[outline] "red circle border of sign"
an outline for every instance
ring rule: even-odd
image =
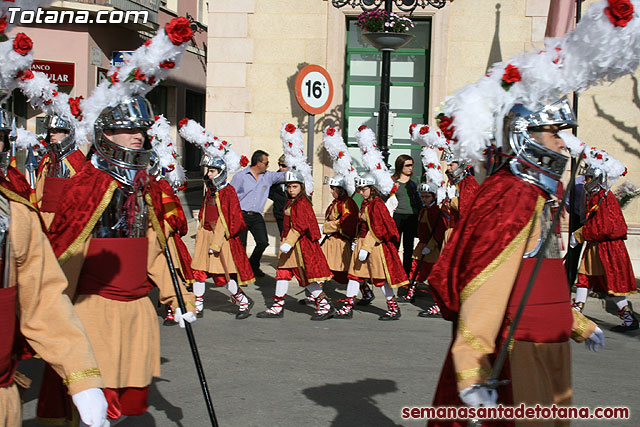
[[[333,95],[333,85],[332,80],[328,72],[321,66],[312,64],[303,68],[297,75],[295,83],[295,92],[296,98],[300,106],[309,114],[320,114],[327,110],[332,101]],[[317,108],[313,108],[305,102],[302,96],[302,81],[306,75],[314,71],[322,74],[327,79],[329,86],[329,96],[327,102],[322,106]]]

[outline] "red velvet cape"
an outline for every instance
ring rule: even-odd
[[[83,167],[86,162],[86,158],[80,149],[76,149],[66,156],[65,159],[69,162],[76,173],[80,171]],[[38,166],[37,175],[39,181],[45,165],[51,163],[51,153],[47,152],[42,158]]]
[[[10,199],[24,204],[30,208],[38,211],[32,200],[33,191],[30,186],[25,177],[18,169],[11,165],[8,166],[6,175],[0,178],[0,185],[4,189],[3,193]]]
[[[342,236],[350,240],[354,239],[357,233],[358,215],[359,210],[357,205],[352,198],[345,194],[341,197],[337,199],[334,199],[327,209],[325,215],[325,219],[328,219],[335,206],[337,205],[337,211],[341,213],[339,219],[340,225],[340,229]],[[348,210],[348,212],[345,211],[345,206]]]
[[[86,162],[80,171],[70,179],[67,188],[67,197],[60,202],[54,220],[49,228],[48,235],[55,255],[62,264],[69,258],[90,235],[95,223],[111,200],[115,187],[122,185],[108,174],[94,167],[92,163]],[[155,180],[150,180],[146,189],[146,195],[150,196],[154,212],[149,212],[153,224],[159,239],[163,247],[165,242],[162,221],[157,221],[164,216],[162,201],[162,190]]]
[[[309,282],[316,281],[327,281],[333,276],[319,243],[321,235],[317,220],[310,201],[304,194],[294,199],[288,199],[285,208],[285,214],[283,223],[282,240],[286,237],[291,229],[295,230],[300,236],[298,242],[301,252],[303,265],[298,266],[305,275],[301,276]],[[289,210],[290,215],[286,214]]]
[[[458,211],[454,211],[450,212],[450,219],[449,228],[457,228],[460,223],[461,218],[473,204],[473,200],[479,188],[479,185],[473,175],[467,175],[458,185],[459,192],[458,201]]]
[[[240,281],[245,283],[254,279],[253,270],[246,254],[246,251],[240,240],[240,234],[246,227],[243,217],[238,197],[234,187],[229,184],[217,192],[220,205],[217,213],[221,213],[222,218],[218,217],[218,220],[223,220],[225,225],[225,236],[229,242],[231,252],[233,256],[233,260],[224,260],[227,262],[234,262],[239,276]],[[208,197],[212,197],[212,193],[208,190],[201,207],[198,217],[200,221],[205,217],[205,209],[216,208],[207,205]],[[216,225],[212,225],[212,231]]]
[[[383,200],[379,197],[375,197],[368,201],[362,201],[361,210],[369,217],[369,226],[365,222],[360,225],[364,227],[372,227],[368,230],[371,231],[377,240],[381,242],[385,259],[391,280],[390,286],[402,285],[409,281],[399,256],[398,251],[395,245],[400,241],[400,236],[395,223],[390,214]]]
[[[605,273],[607,289],[608,293],[616,295],[633,293],[637,291],[634,272],[632,266],[624,240],[627,238],[627,225],[618,201],[613,193],[607,190],[602,189],[597,193],[591,196],[588,202],[588,211],[595,212],[587,221],[581,230],[585,241],[598,242],[598,251]],[[593,211],[590,210],[601,201],[600,206]]]
[[[460,307],[460,294],[467,284],[488,266],[505,248],[529,222],[535,211],[538,198],[545,194],[541,189],[516,177],[508,171],[502,170],[487,179],[479,189],[473,202],[462,218],[457,231],[445,246],[428,279],[434,298],[440,307],[444,318],[451,321],[456,321]],[[433,402],[433,406],[464,406],[458,395],[454,362],[449,349],[441,374]],[[433,426],[467,426],[467,421],[440,420],[431,420],[428,425]],[[499,404],[512,405],[512,393],[510,384],[501,390]],[[510,378],[508,358],[503,368],[501,378]],[[500,349],[505,327],[498,335],[496,349]],[[482,425],[514,425],[509,421],[498,422],[486,423]],[[493,364],[495,355],[489,358]],[[452,344],[457,336],[453,333]]]
[[[427,243],[431,236],[437,243],[440,248],[443,242],[446,229],[446,222],[444,213],[442,213],[438,205],[434,203],[433,205],[421,209],[418,216],[418,227],[417,234],[420,242]],[[428,215],[427,219],[428,223],[421,221],[425,214]],[[435,226],[435,232],[433,231]]]
[[[196,281],[191,266],[192,257],[181,237],[186,235],[188,231],[188,223],[179,199],[172,188],[166,180],[162,179],[157,182],[162,192],[163,217],[166,222],[174,231],[169,238],[173,240],[176,249],[180,264],[180,270],[184,276],[183,279],[188,282]]]

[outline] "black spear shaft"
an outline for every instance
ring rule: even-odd
[[[196,343],[190,323],[185,320],[185,329],[196,367],[197,373],[203,393],[206,406],[213,427],[218,427],[219,425],[216,418],[212,401]],[[164,252],[170,272],[180,310],[184,314],[188,313],[183,299],[176,272],[170,252],[167,239],[167,243],[165,246]]]

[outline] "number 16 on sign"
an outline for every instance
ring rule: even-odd
[[[312,165],[313,153],[315,114],[321,114],[328,108],[332,100],[333,94],[333,86],[331,78],[328,72],[323,68],[317,65],[308,65],[301,70],[296,77],[295,88],[296,98],[299,104],[308,114],[308,137],[307,150],[308,162]]]

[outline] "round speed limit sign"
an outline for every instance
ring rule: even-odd
[[[319,114],[325,111],[329,106],[331,102],[333,94],[333,86],[331,78],[328,72],[323,68],[317,65],[308,65],[298,73],[295,84],[295,93],[298,102],[303,109],[310,114]]]

